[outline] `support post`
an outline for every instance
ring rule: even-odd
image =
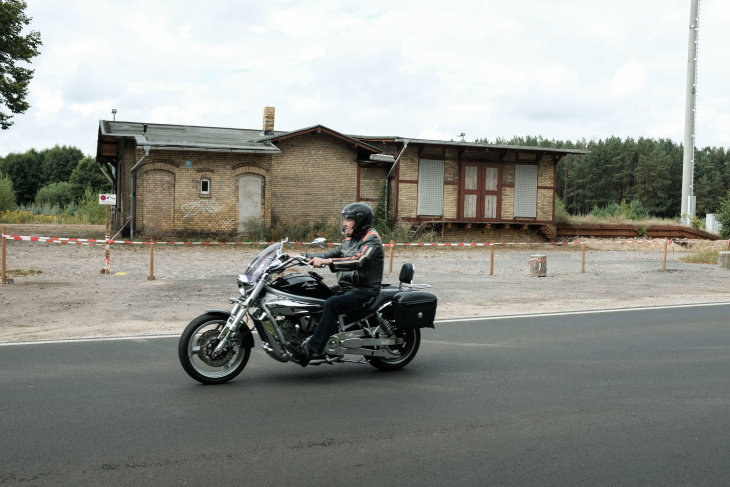
[[[581,273],[585,273],[585,251],[586,245],[584,244],[582,244],[582,264]]]
[[[2,240],[1,247],[1,282],[3,285],[7,284],[6,265],[6,240],[3,235],[6,235],[6,228],[4,225],[2,228],[2,237],[0,240]]]
[[[154,273],[154,245],[151,240],[150,243],[150,255],[149,253],[150,259],[150,274],[148,278],[148,280],[155,280]]]
[[[495,245],[493,240],[490,245],[490,276],[493,275],[494,265],[494,259]]]
[[[390,244],[389,265],[389,273],[391,273],[392,275],[393,269],[393,265],[394,253],[395,243],[391,239]]]
[[[664,241],[663,264],[663,271],[666,271],[667,253],[668,243],[666,239]]]

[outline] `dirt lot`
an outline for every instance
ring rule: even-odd
[[[243,271],[260,249],[247,246],[156,246],[154,256],[154,280],[149,280],[149,247],[140,245],[112,245],[110,275],[103,275],[104,249],[100,246],[8,241],[6,262],[12,284],[0,286],[0,342],[166,334],[178,334],[190,320],[208,308],[229,308],[227,298],[236,294],[235,276]],[[405,262],[414,262],[416,269],[416,281],[433,284],[432,292],[440,298],[437,319],[461,318],[561,311],[712,302],[730,302],[730,272],[715,265],[683,263],[680,256],[706,248],[724,249],[726,242],[687,241],[672,246],[668,252],[667,271],[662,272],[663,244],[659,239],[655,244],[602,242],[589,244],[586,253],[586,273],[581,273],[581,246],[498,246],[495,250],[494,275],[489,276],[490,252],[489,247],[469,248],[430,248],[396,247],[393,274],[389,275],[386,263],[386,282],[396,282],[398,269]],[[78,236],[78,228],[62,231],[58,228],[53,235],[33,228],[7,228],[10,235]],[[547,277],[530,277],[528,267],[530,255],[547,255]],[[328,281],[334,283],[330,271],[322,270]],[[104,238],[86,231],[85,238]]]

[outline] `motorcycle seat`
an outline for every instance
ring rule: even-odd
[[[403,284],[407,284],[412,281],[414,274],[414,267],[412,263],[407,263],[402,266],[399,276],[400,285],[396,287],[389,284],[382,284],[380,291],[374,302],[366,307],[339,316],[340,323],[346,325],[356,322],[371,315],[388,300],[392,300],[395,295],[403,291],[401,288]]]

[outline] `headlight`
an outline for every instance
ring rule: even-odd
[[[242,294],[246,294],[247,291],[253,287],[253,286],[249,281],[248,277],[245,275],[239,275],[237,279],[237,283],[239,290]]]

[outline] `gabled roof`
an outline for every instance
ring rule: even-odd
[[[266,136],[261,130],[144,123],[101,120],[99,124],[97,160],[108,160],[116,158],[119,140],[123,138],[134,139],[138,147],[146,147],[158,150],[185,150],[223,152],[279,154],[280,150],[273,144],[286,139],[314,133],[324,133],[346,142],[356,149],[366,151],[362,154],[366,159],[368,154],[379,154],[384,151],[371,143],[394,143],[420,146],[423,151],[427,146],[457,147],[462,152],[476,150],[494,150],[504,153],[513,151],[554,154],[558,158],[568,154],[584,155],[590,151],[574,149],[559,149],[546,147],[516,146],[422,139],[411,139],[394,136],[363,136],[343,134],[322,125],[316,125],[298,130],[285,132],[279,131]]]
[[[282,140],[307,134],[316,133],[318,134],[323,133],[330,135],[347,142],[353,145],[353,147],[361,148],[376,153],[381,153],[381,150],[356,138],[341,133],[322,125],[313,126],[285,133],[276,133],[270,136],[258,139],[262,141],[269,141],[274,143]]]

